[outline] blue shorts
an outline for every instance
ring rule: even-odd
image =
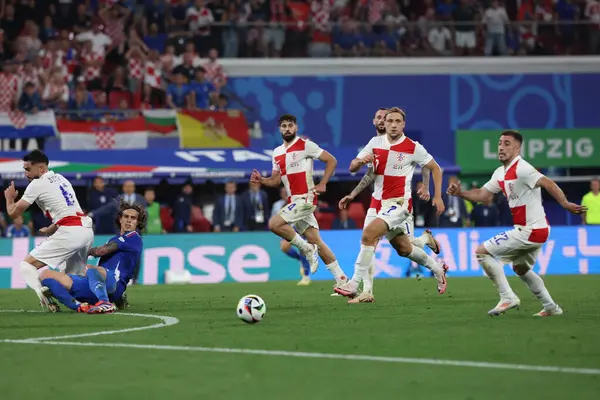
[[[97,303],[99,301],[94,293],[90,288],[88,278],[84,276],[68,274],[71,278],[73,283],[69,293],[78,301],[93,304]],[[110,299],[112,299],[112,294],[117,294],[116,292],[120,291],[119,299],[124,291],[125,290],[117,290],[119,285],[115,278],[114,271],[108,271],[107,269],[106,282],[107,295],[108,293]]]

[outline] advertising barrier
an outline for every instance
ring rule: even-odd
[[[195,234],[144,236],[144,249],[140,279],[141,284],[163,284],[166,270],[182,271],[186,269],[192,273],[192,283],[251,282],[262,282],[278,280],[295,280],[299,278],[299,264],[282,253],[279,247],[279,239],[269,232],[242,233]],[[600,274],[600,227],[554,227],[550,239],[544,245],[535,267],[536,272],[542,275],[551,274]],[[442,248],[442,255],[449,267],[449,276],[453,278],[484,275],[474,256],[474,251],[478,244],[506,229],[498,227],[474,229],[436,229],[434,233]],[[25,288],[24,284],[17,267],[33,246],[45,238],[0,239],[0,288]],[[352,275],[355,259],[359,250],[361,230],[346,231],[322,231],[323,237],[336,255],[346,274]],[[376,278],[403,278],[410,267],[410,261],[398,256],[386,240],[381,242],[376,253]],[[313,280],[332,280],[329,273],[322,264]],[[103,244],[109,238],[98,235],[96,245]],[[506,274],[513,274],[509,268]]]

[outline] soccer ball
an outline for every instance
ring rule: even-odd
[[[247,323],[256,323],[262,320],[266,313],[266,305],[262,298],[256,295],[249,294],[240,299],[237,308],[237,314],[239,318],[243,321]]]

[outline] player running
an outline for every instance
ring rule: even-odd
[[[25,176],[30,181],[21,199],[15,202],[18,194],[13,182],[4,192],[6,200],[7,214],[13,219],[21,215],[35,202],[39,207],[53,222],[50,226],[40,231],[51,236],[35,248],[29,254],[20,264],[21,275],[27,284],[39,297],[42,307],[51,311],[55,304],[45,293],[47,289],[42,286],[38,276],[38,269],[48,266],[74,274],[82,273],[87,260],[89,249],[93,246],[94,235],[92,227],[92,220],[83,213],[76,196],[71,183],[60,174],[56,174],[48,169],[49,161],[46,155],[40,150],[34,150],[23,157]]]
[[[140,261],[143,244],[142,239],[137,231],[143,230],[145,226],[147,217],[145,209],[137,204],[131,205],[125,202],[121,202],[120,209],[115,221],[121,232],[110,239],[105,245],[92,248],[89,253],[92,257],[100,257],[99,267],[88,265],[85,276],[61,273],[57,271],[47,270],[41,273],[42,284],[49,288],[52,295],[68,308],[78,312],[85,312],[89,314],[110,313],[116,311],[116,306],[112,302],[122,302],[129,281],[134,278],[136,267]]]
[[[277,147],[273,153],[273,168],[271,177],[265,178],[256,170],[252,171],[251,182],[259,182],[265,186],[278,187],[282,180],[289,198],[289,203],[270,219],[269,227],[272,232],[296,246],[309,261],[311,272],[315,273],[318,267],[318,255],[322,259],[338,284],[345,283],[347,279],[334,254],[322,240],[318,231],[319,227],[314,214],[317,203],[317,195],[326,191],[326,185],[334,172],[338,161],[328,152],[321,149],[318,145],[311,141],[297,136],[298,129],[296,117],[287,113],[279,118],[279,126],[284,142],[281,146]],[[326,163],[325,172],[319,184],[315,185],[313,181],[313,162],[314,158]]]
[[[520,300],[513,291],[506,278],[503,266],[499,261],[513,264],[513,270],[527,285],[536,297],[542,302],[543,310],[533,315],[542,317],[563,315],[563,310],[554,301],[547,290],[541,277],[532,270],[542,246],[547,241],[550,231],[541,198],[541,188],[545,189],[562,207],[574,214],[580,214],[586,211],[586,207],[569,202],[560,188],[552,181],[539,172],[519,155],[523,140],[522,134],[508,129],[501,134],[498,145],[498,158],[502,165],[496,169],[491,178],[482,188],[462,192],[460,182],[449,185],[447,193],[472,202],[485,202],[492,199],[493,195],[502,191],[506,197],[513,217],[514,229],[498,234],[476,248],[476,257],[484,270],[496,287],[500,296],[500,302],[487,313],[491,316],[496,316],[520,305]]]
[[[429,229],[425,230],[425,233],[417,238],[414,238],[414,222],[412,214],[412,201],[409,199],[409,210],[411,214],[407,219],[407,224],[404,234],[408,235],[412,243],[422,249],[427,245],[436,255],[440,253],[440,246]],[[373,166],[369,163],[367,172],[353,191],[348,195],[341,199],[338,205],[340,209],[346,208],[346,206],[354,200],[356,196],[360,193],[374,181],[375,177]],[[366,214],[363,226],[365,228],[375,219],[381,207],[381,194],[376,191],[373,193],[369,208]],[[385,124],[385,118],[388,108],[380,108],[376,113],[373,120],[373,124],[376,128],[376,136],[386,135]],[[417,193],[421,199],[428,201],[430,198],[429,189],[430,171],[427,167],[422,169],[423,179],[423,186]],[[368,270],[370,280],[373,281],[375,266],[374,258]],[[371,287],[371,295],[375,291]],[[403,112],[404,119],[407,116]],[[377,247],[379,240],[374,246]]]
[[[447,266],[436,261],[425,253],[423,249],[412,245],[409,235],[407,220],[411,214],[410,206],[412,178],[416,164],[431,169],[434,178],[435,190],[434,205],[438,214],[443,213],[445,207],[441,198],[442,182],[442,171],[438,164],[422,145],[404,136],[405,114],[400,108],[392,107],[385,116],[386,135],[374,137],[352,162],[349,170],[354,173],[364,165],[372,163],[374,168],[375,182],[375,192],[381,195],[381,208],[376,217],[363,231],[360,250],[355,266],[355,273],[352,280],[333,289],[338,293],[348,297],[355,297],[360,281],[364,283],[363,292],[349,303],[373,302],[372,287],[373,283],[368,271],[374,259],[375,246],[380,238],[385,235],[398,254],[430,269],[438,281],[438,293],[443,294],[447,287],[446,275]]]

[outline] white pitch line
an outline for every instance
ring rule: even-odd
[[[361,361],[407,364],[435,365],[480,368],[542,372],[551,372],[582,375],[600,375],[600,369],[534,365],[485,362],[418,358],[390,357],[363,355],[296,352],[286,351],[251,349],[220,348],[185,346],[152,345],[142,344],[116,343],[72,342],[56,342],[52,341],[34,342],[27,340],[4,340],[0,342],[22,344],[32,344],[66,346],[122,348],[153,350],[163,350],[193,352],[224,353],[304,358]]]
[[[23,340],[29,342],[36,342],[77,338],[124,333],[153,329],[161,328],[174,325],[179,323],[178,319],[174,317],[147,314],[131,313],[115,313],[111,315],[116,315],[149,318],[158,319],[162,321],[156,324],[146,326],[120,329],[116,330],[100,331],[87,333],[68,335],[54,336],[48,337],[28,338]],[[20,312],[28,312],[23,310],[0,310],[0,312],[9,312],[13,313]],[[34,313],[38,311],[30,311]]]

